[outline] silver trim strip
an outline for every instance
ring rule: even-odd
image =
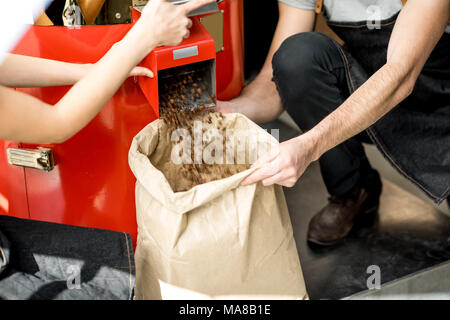
[[[186,58],[194,56],[198,56],[199,52],[198,51],[198,46],[193,46],[191,47],[183,48],[181,49],[173,50],[173,59],[176,60],[184,58]]]

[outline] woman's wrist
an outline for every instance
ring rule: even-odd
[[[156,38],[153,32],[149,30],[139,23],[141,22],[139,20],[136,24],[120,42],[121,45],[128,49],[133,48],[133,51],[139,55],[141,60],[146,56],[154,49],[160,45]]]
[[[102,60],[108,59],[108,60],[112,59],[117,61],[118,59],[121,60],[121,67],[129,68],[129,71],[141,62],[145,56],[144,52],[137,43],[137,42],[127,36],[121,40],[115,43],[101,60],[97,62],[97,64]]]

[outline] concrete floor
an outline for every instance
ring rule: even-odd
[[[365,298],[370,298],[372,294],[366,293],[368,276],[367,268],[374,265],[380,268],[382,286],[395,286],[398,298],[401,293],[415,294],[406,283],[417,275],[450,261],[450,218],[443,212],[449,212],[445,204],[438,208],[424,195],[395,171],[372,146],[367,146],[367,153],[372,165],[382,174],[384,187],[378,214],[360,221],[348,237],[337,246],[326,248],[307,245],[306,236],[309,221],[313,215],[327,203],[327,192],[322,181],[318,163],[313,163],[293,188],[285,188],[286,199],[289,207],[297,245],[309,294],[312,299],[340,299],[360,293]],[[298,129],[287,118],[281,119],[262,126],[266,128],[280,128],[280,140],[286,140],[299,134]],[[450,283],[441,283],[442,285],[436,294],[450,293]],[[447,270],[450,274],[450,263]],[[398,286],[392,285],[398,281]]]

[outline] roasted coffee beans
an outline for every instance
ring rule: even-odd
[[[194,79],[190,74],[175,77],[163,86],[160,102],[160,117],[167,125],[168,139],[171,139],[174,130],[183,129],[188,132],[191,142],[191,154],[187,154],[189,161],[178,164],[171,163],[164,165],[164,169],[160,168],[164,174],[164,170],[178,173],[174,175],[165,175],[174,192],[186,191],[197,185],[228,177],[249,168],[249,164],[225,164],[225,158],[227,154],[226,143],[230,141],[226,136],[226,124],[223,120],[223,115],[205,108],[205,102],[210,105],[215,97],[207,96],[204,100],[200,99],[206,91],[206,87],[202,82],[204,78],[198,77]],[[200,164],[192,151],[196,148],[193,141],[200,141],[200,148],[205,149],[217,138],[223,143],[223,162],[206,164],[201,156]],[[172,141],[172,151],[177,145],[179,149],[176,153],[180,158],[185,155],[180,147],[182,143],[187,143],[187,139],[180,136],[177,141]],[[194,126],[195,122],[200,122],[203,128],[199,133],[195,131]],[[217,155],[214,149],[210,154],[213,158]],[[218,133],[222,137],[216,137]]]

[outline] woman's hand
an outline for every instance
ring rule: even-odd
[[[148,54],[154,47],[163,46],[174,46],[179,44],[184,38],[188,38],[190,34],[189,29],[192,25],[192,21],[187,17],[188,13],[198,8],[216,0],[192,0],[182,5],[174,5],[164,0],[152,0],[145,7],[140,18],[132,30],[132,34],[137,34],[139,39],[140,45],[144,45],[144,55]]]
[[[314,155],[315,144],[305,135],[297,137],[279,144],[276,149],[268,153],[256,161],[252,166],[257,168],[255,171],[242,181],[241,185],[248,185],[256,182],[261,181],[264,186],[268,186],[273,184],[277,184],[288,187],[292,187],[310,164],[317,158]]]
[[[143,76],[151,78],[155,77],[154,76],[153,72],[149,69],[144,67],[136,66],[138,67],[133,68],[129,74],[129,77]]]

